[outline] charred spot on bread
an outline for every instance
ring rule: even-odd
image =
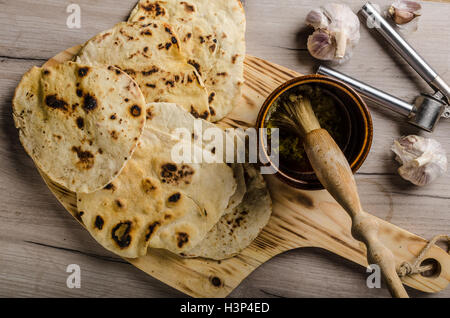
[[[222,282],[221,279],[216,276],[215,276],[210,279],[211,284],[215,287],[218,288],[222,286]]]
[[[201,68],[199,63],[194,60],[189,60],[188,63],[189,64],[193,66],[197,71],[200,75],[202,75],[201,72]]]
[[[169,164],[164,164],[161,168],[160,176],[163,183],[172,184],[178,184],[183,181],[185,184],[190,184],[192,176],[194,172],[193,168],[185,164],[180,167],[171,163],[167,163]]]
[[[173,172],[177,171],[177,166],[174,164],[168,163],[170,164],[166,164],[163,166],[163,170],[164,170],[168,171]]]
[[[141,109],[138,105],[134,105],[130,108],[130,112],[133,117],[139,117],[141,114]]]
[[[81,77],[85,77],[88,73],[90,69],[89,67],[82,67],[78,69],[78,76]]]
[[[136,75],[136,71],[132,69],[129,68],[127,69],[122,70],[130,76],[134,76]]]
[[[98,215],[97,217],[96,215],[95,224],[94,222],[95,228],[96,228],[100,230],[102,230],[104,225],[104,221],[102,217]]]
[[[79,211],[75,213],[75,217],[79,222],[83,224],[82,217],[84,214],[84,212],[83,211]]]
[[[47,95],[45,99],[46,105],[51,108],[66,111],[68,110],[68,103],[63,100],[58,98],[57,95]]]
[[[185,11],[189,13],[191,13],[195,12],[195,7],[192,5],[184,1],[183,1],[179,3],[183,5],[184,5]]]
[[[208,111],[204,111],[203,113],[199,114],[197,110],[191,105],[191,109],[190,111],[191,115],[198,119],[199,118],[204,119],[206,120],[209,116],[210,115]]]
[[[96,109],[98,105],[97,100],[96,98],[89,94],[87,94],[84,96],[84,100],[83,109],[87,111],[91,111]]]
[[[143,74],[141,75],[148,76],[149,76],[153,74],[158,72],[160,70],[155,66],[154,66],[149,70],[140,72]]]
[[[110,190],[114,191],[115,189],[115,187],[113,183],[111,183],[107,184],[104,188],[106,190]]]
[[[93,167],[94,163],[94,155],[89,151],[84,151],[80,148],[82,147],[78,147],[72,146],[72,151],[76,153],[79,160],[77,164],[77,166],[83,169],[90,169]]]
[[[179,193],[176,193],[172,195],[168,198],[168,202],[173,203],[174,203],[178,202],[181,198],[181,193],[177,192]]]
[[[189,242],[189,235],[186,233],[182,232],[178,232],[177,235],[177,245],[180,249],[181,248],[186,244]]]
[[[127,221],[119,223],[112,229],[112,238],[120,248],[127,248],[131,243],[132,238],[130,234],[129,234],[131,230],[132,226],[132,222],[130,221]]]
[[[84,119],[82,117],[78,117],[76,120],[77,127],[80,129],[83,129],[84,127]]]
[[[148,30],[145,30],[141,31],[141,35],[143,35],[152,36],[152,32],[151,31],[147,29]],[[144,51],[146,52],[148,51],[148,47],[146,47],[146,50],[144,47]]]
[[[114,130],[110,132],[111,137],[115,140],[119,139],[118,138],[118,134],[117,131]]]
[[[172,32],[170,28],[166,26],[165,29],[165,31],[171,35],[172,35]]]
[[[154,185],[150,179],[147,178],[142,180],[142,188],[144,192],[148,194],[149,193],[157,189],[155,185]]]
[[[213,92],[209,95],[208,100],[209,104],[211,104],[214,100],[216,94],[217,93]]]
[[[120,209],[124,207],[125,204],[120,200],[118,199],[116,200],[115,201],[116,206]]]
[[[141,4],[141,8],[148,12],[153,14],[155,17],[160,16],[164,16],[165,14],[165,9],[158,3],[160,2],[154,2],[156,3],[151,3],[147,5]]]
[[[196,109],[191,105],[191,109],[190,111],[191,115],[198,119],[200,116]]]
[[[153,116],[153,113],[152,115],[151,109],[147,109],[146,114],[146,118],[147,120],[151,120]]]
[[[201,119],[207,120],[209,116],[210,115],[208,111],[204,111],[200,116],[200,118],[203,118]]]
[[[157,227],[158,227],[162,224],[161,223],[157,221],[155,222],[154,222],[148,226],[148,230],[146,235],[145,238],[146,241],[149,241],[152,235],[155,231]]]

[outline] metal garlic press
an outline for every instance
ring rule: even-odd
[[[446,83],[438,74],[407,42],[383,17],[377,10],[374,5],[369,2],[363,6],[359,13],[366,22],[387,41],[430,86],[436,92],[432,94],[423,93],[417,97],[413,104],[400,99],[341,73],[321,65],[316,73],[333,77],[351,86],[363,96],[372,101],[387,107],[392,110],[408,117],[410,123],[429,132],[433,131],[441,117],[450,118],[450,88]]]

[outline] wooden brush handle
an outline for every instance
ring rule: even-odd
[[[353,174],[346,158],[338,146],[326,130],[322,129],[318,129],[309,132],[304,139],[304,145],[307,155],[318,178],[322,184],[341,206],[345,209],[352,219],[352,235],[358,240],[364,242],[367,248],[368,264],[378,264],[382,272],[384,278],[393,297],[407,298],[408,295],[400,279],[397,274],[395,260],[391,251],[382,244],[378,237],[378,221],[371,215],[363,211],[360,201],[355,180]]]

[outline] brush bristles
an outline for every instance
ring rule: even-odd
[[[299,96],[295,101],[289,101],[283,102],[281,106],[273,115],[272,122],[280,128],[286,128],[298,134],[302,137],[304,137],[310,132],[317,129],[321,128],[316,116],[312,108],[310,100],[307,98]]]

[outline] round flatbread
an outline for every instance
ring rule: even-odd
[[[246,22],[244,10],[239,0],[224,0],[220,1],[200,0],[167,0],[163,1],[141,0],[130,15],[129,21],[138,23],[144,26],[155,21],[159,21],[171,24],[181,42],[183,49],[186,53],[188,62],[195,67],[201,76],[208,91],[208,97],[212,121],[217,121],[223,118],[238,104],[244,79],[243,75],[245,52],[245,36]]]
[[[199,257],[217,260],[223,260],[234,256],[238,254],[252,243],[269,221],[272,211],[272,203],[268,189],[262,176],[256,168],[250,165],[244,165],[247,190],[241,203],[230,213],[223,216],[207,235],[204,240],[193,249],[182,254],[186,257]]]
[[[143,26],[136,23],[120,23],[111,29],[99,34],[87,42],[80,51],[76,60],[81,63],[96,65],[97,64],[114,65],[129,74],[139,85],[148,103],[153,102],[168,102],[177,103],[197,118],[209,119],[208,94],[194,66],[189,64],[180,50],[180,41],[169,24],[158,21],[154,21]]]
[[[162,126],[154,128],[152,123],[161,122],[157,119],[170,109],[161,104],[154,104],[152,114],[147,121],[145,130],[137,149],[119,177],[103,189],[94,193],[78,195],[78,209],[81,219],[93,237],[107,249],[123,257],[134,258],[145,255],[148,247],[166,249],[178,254],[191,249],[199,243],[219,220],[228,207],[231,197],[236,193],[237,187],[232,168],[224,163],[178,163],[172,159],[172,148],[187,141],[178,139]],[[177,107],[178,111],[173,119],[177,121],[177,117],[188,113]],[[195,151],[196,145],[186,143]]]
[[[21,143],[39,168],[54,181],[72,191],[86,193],[102,188],[118,175],[132,154],[142,133],[145,122],[145,100],[136,83],[125,73],[114,67],[105,67],[89,66],[72,62],[68,62],[54,67],[44,68],[34,67],[25,74],[16,90],[13,102],[13,113],[15,124],[19,131]]]

